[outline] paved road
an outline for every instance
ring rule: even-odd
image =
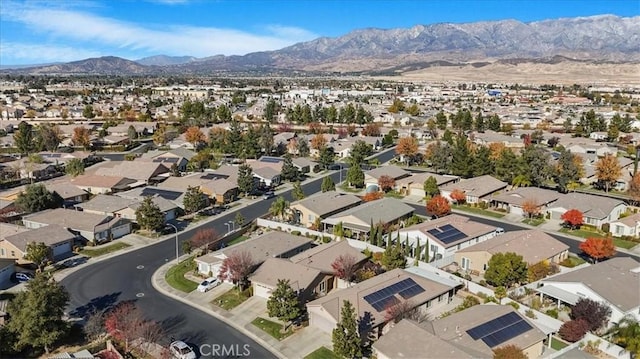
[[[464,213],[457,213],[463,216],[470,217],[475,221],[494,226],[503,228],[507,231],[513,231],[530,229],[530,228],[496,219],[491,219],[483,217],[479,217]],[[578,254],[582,252],[579,248],[580,242],[575,239],[555,233],[549,233],[552,237],[569,246],[569,251]],[[416,209],[415,214],[426,216],[426,210],[425,205],[419,204],[409,204]],[[640,260],[640,256],[630,253],[617,252],[615,257],[631,257]]]
[[[93,310],[108,308],[122,301],[135,300],[149,318],[162,324],[169,336],[182,339],[196,346],[203,344],[214,344],[241,345],[247,343],[251,345],[251,357],[262,358],[273,358],[272,354],[249,338],[222,322],[192,307],[161,295],[151,286],[151,276],[160,266],[170,260],[175,260],[175,242],[172,236],[165,241],[93,264],[71,274],[62,281],[72,297],[68,310],[72,317],[84,317]],[[259,200],[239,210],[248,221],[266,213],[274,199]],[[199,228],[213,228],[219,233],[224,233],[228,230],[225,223],[234,219],[235,212],[224,214]],[[303,185],[303,190],[308,195],[319,191],[322,179],[320,178]],[[187,240],[193,235],[194,229],[179,233],[178,238],[180,242]],[[330,175],[337,182],[339,175],[336,171]],[[282,194],[291,201],[290,190]]]

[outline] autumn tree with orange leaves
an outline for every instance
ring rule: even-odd
[[[73,130],[72,141],[75,146],[80,146],[86,149],[90,147],[91,144],[90,139],[90,133],[89,129],[82,127],[75,127]]]
[[[451,212],[451,207],[449,203],[446,198],[438,194],[428,201],[426,207],[428,213],[439,218],[440,217],[447,215]]]
[[[188,127],[185,133],[185,137],[186,141],[190,143],[196,148],[202,143],[206,142],[206,137],[199,127],[195,126]]]
[[[526,199],[522,204],[522,209],[529,219],[539,215],[541,210],[540,206],[535,199]]]
[[[380,136],[380,125],[375,123],[370,123],[366,125],[365,125],[361,132],[363,136]]]
[[[584,222],[584,217],[582,212],[576,209],[571,209],[566,212],[560,217],[565,223],[571,227],[571,229],[576,229],[580,227]]]
[[[466,200],[466,195],[462,190],[458,189],[454,189],[450,194],[449,196],[456,204],[460,204],[465,202]]]
[[[596,162],[596,176],[601,185],[604,187],[606,192],[608,192],[610,188],[611,184],[618,180],[622,174],[622,169],[618,160],[616,157],[610,154],[607,154]]]
[[[381,190],[385,192],[387,192],[391,190],[395,185],[395,179],[387,175],[382,175],[378,180],[378,185]]]
[[[375,192],[370,192],[365,194],[362,198],[364,202],[374,201],[380,199],[384,197],[384,193],[382,192],[377,191]]]
[[[197,230],[193,236],[190,240],[192,247],[197,248],[202,248],[204,253],[205,253],[209,250],[209,246],[213,243],[217,241],[219,237],[216,231],[212,228],[204,228]]]
[[[596,263],[600,260],[606,258],[612,257],[615,253],[615,247],[612,238],[588,238],[578,246],[582,251],[586,254],[593,258]]]
[[[323,126],[319,123],[317,122],[313,122],[309,124],[309,133],[316,134],[322,134],[323,130]]]
[[[325,146],[327,142],[327,141],[323,134],[319,133],[314,136],[311,140],[310,145],[312,149],[319,150]]]
[[[411,158],[413,158],[418,152],[418,142],[416,138],[412,137],[404,137],[399,139],[396,148],[396,153],[403,156],[406,163],[409,163]]]

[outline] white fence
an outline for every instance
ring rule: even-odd
[[[313,235],[321,237],[329,237],[335,240],[336,236],[330,233],[328,233],[312,230],[308,228],[276,221],[269,220],[262,218],[257,218],[256,222],[258,226],[265,227],[282,231],[287,232],[298,231],[305,236],[309,235]]]
[[[445,257],[435,260],[434,260],[428,263],[429,265],[434,266],[438,268],[442,268],[451,264],[455,261],[455,257],[456,256],[453,255]]]
[[[612,357],[620,359],[631,359],[631,354],[623,348],[607,341],[590,333],[587,333],[582,340],[579,341],[548,355],[544,356],[545,359],[563,358],[566,354],[568,352],[576,348],[580,348],[586,346],[590,342],[593,344],[598,344],[597,349]]]

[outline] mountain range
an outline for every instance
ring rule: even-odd
[[[460,64],[472,64],[480,66],[496,62],[504,63],[576,61],[623,63],[640,62],[640,17],[620,17],[612,15],[600,15],[588,17],[566,18],[525,23],[514,20],[466,23],[462,24],[444,23],[393,29],[360,29],[336,38],[322,37],[311,41],[299,43],[279,50],[251,53],[241,56],[226,56],[220,55],[204,58],[185,56],[175,57],[163,55],[154,56],[132,61],[115,57],[101,57],[61,64],[4,70],[19,73],[44,74],[105,74],[114,75],[236,73],[267,73],[296,71],[301,72],[394,73],[435,66],[456,66]]]

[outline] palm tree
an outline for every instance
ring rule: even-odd
[[[613,342],[623,347],[631,353],[632,358],[636,358],[640,357],[640,322],[636,319],[630,316],[625,316],[609,330],[608,335],[612,338]]]
[[[280,219],[281,220],[283,220],[289,208],[289,202],[285,200],[282,196],[280,196],[273,202],[269,210],[269,213],[274,216]]]
[[[526,175],[521,175],[523,174],[516,176],[512,181],[512,185],[514,188],[521,187],[527,187],[531,185],[531,182]]]

